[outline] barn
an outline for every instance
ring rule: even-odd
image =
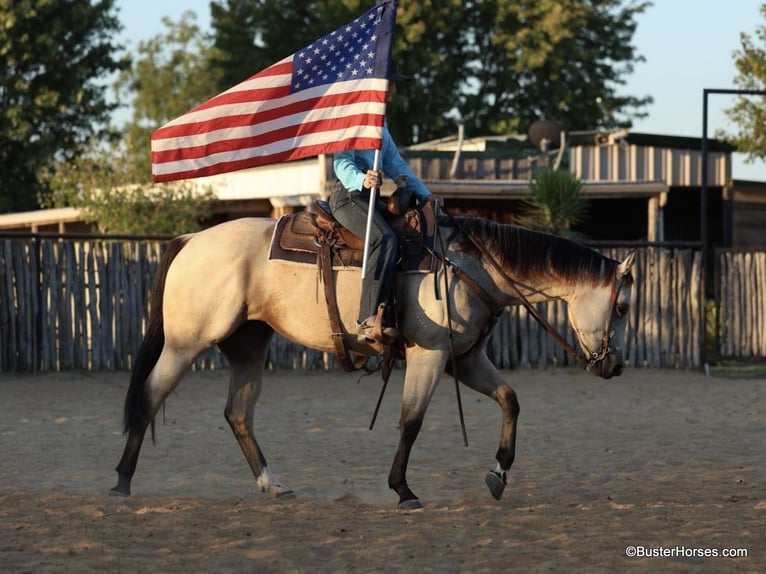
[[[589,219],[574,229],[591,241],[638,242],[699,242],[701,237],[701,140],[697,138],[617,131],[570,132],[565,148],[542,151],[532,146],[527,135],[463,138],[458,135],[412,146],[402,150],[410,165],[436,195],[443,196],[447,210],[486,216],[498,221],[513,222],[536,169],[558,164],[574,173],[584,182],[583,193],[590,203]],[[212,186],[217,196],[211,224],[245,216],[277,216],[304,209],[313,199],[326,197],[334,182],[330,156],[318,157],[194,180],[199,186]],[[766,242],[762,229],[766,226],[766,182],[733,180],[731,156],[735,148],[713,139],[709,142],[707,223],[710,247],[762,247]],[[87,232],[75,209],[63,208],[22,213],[0,215],[0,231]],[[384,195],[392,190],[384,186]]]

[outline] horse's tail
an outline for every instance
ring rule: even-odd
[[[164,344],[163,299],[166,277],[171,264],[179,252],[186,244],[190,236],[186,235],[174,238],[168,245],[161,258],[150,294],[150,314],[147,329],[140,346],[132,371],[131,378],[125,401],[124,410],[123,430],[126,434],[135,431],[140,433],[144,431],[147,418],[151,417],[150,410],[150,399],[146,385],[149,376],[160,357]],[[154,426],[152,417],[152,435],[154,438]]]

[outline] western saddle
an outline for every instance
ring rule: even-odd
[[[328,201],[316,200],[305,211],[281,217],[277,222],[271,244],[269,258],[300,263],[317,265],[324,288],[332,332],[335,353],[343,369],[348,372],[360,369],[366,362],[366,357],[354,362],[348,349],[347,334],[340,320],[333,272],[334,268],[362,267],[364,240],[340,225],[333,217]],[[434,238],[436,231],[436,201],[429,200],[420,206],[412,206],[409,196],[403,197],[395,192],[381,211],[398,237],[399,243],[400,259],[397,265],[397,272],[434,272],[437,262],[433,255]],[[379,351],[384,354],[384,362],[389,363],[388,358],[391,354],[390,344],[375,341]],[[393,320],[397,320],[395,310],[388,306],[386,312],[392,312]],[[377,323],[381,324],[383,309],[379,309]]]

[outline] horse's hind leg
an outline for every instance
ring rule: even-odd
[[[172,349],[169,345],[164,345],[159,358],[144,382],[140,369],[134,368],[131,390],[128,395],[125,424],[128,436],[124,450],[116,469],[118,473],[118,484],[110,490],[111,495],[129,496],[132,478],[135,472],[140,451],[147,429],[163,402],[177,385],[194,360]]]
[[[507,476],[515,459],[517,424],[520,408],[515,391],[504,382],[503,378],[483,351],[461,358],[457,363],[458,375],[461,382],[481,393],[493,399],[500,405],[503,416],[503,421],[500,442],[496,456],[497,464],[496,468],[488,473],[485,480],[490,492],[495,499],[500,500],[507,483]],[[451,363],[447,369],[451,374]]]
[[[253,427],[254,408],[261,391],[266,358],[270,339],[274,332],[266,323],[251,321],[244,324],[231,336],[218,345],[230,363],[230,384],[225,416],[255,477],[260,491],[272,493],[279,497],[293,493],[291,489],[277,480],[268,467],[266,460],[254,436]]]

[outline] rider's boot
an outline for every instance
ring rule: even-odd
[[[389,326],[383,326],[383,319],[385,308],[385,304],[381,304],[376,315],[372,315],[358,324],[358,337],[361,342],[377,342],[385,344],[390,344],[396,340],[399,336],[399,331],[395,327]]]

